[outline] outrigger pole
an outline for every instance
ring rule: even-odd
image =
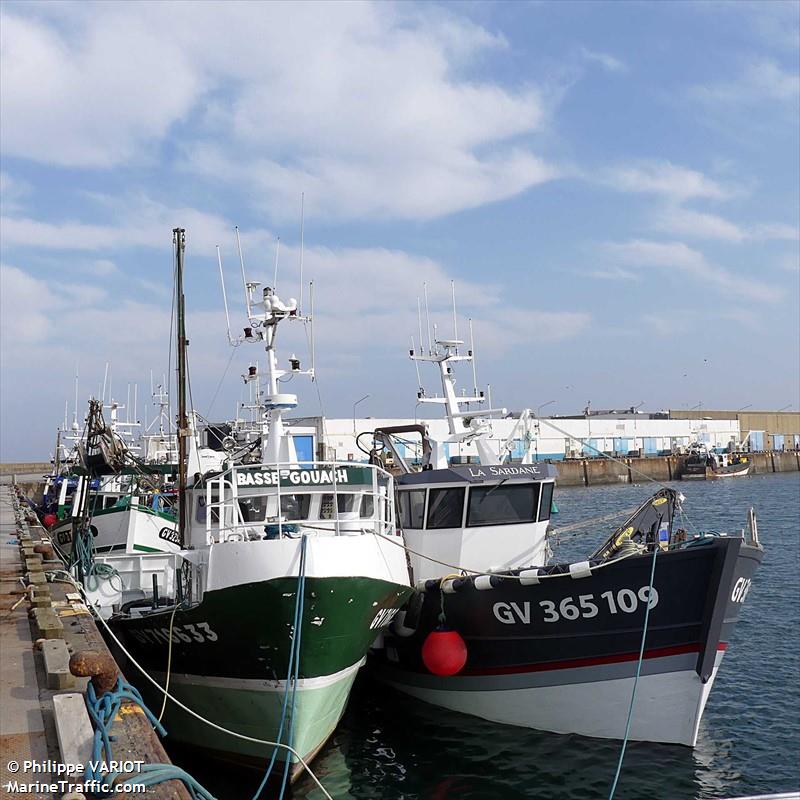
[[[183,278],[185,243],[185,229],[175,228],[173,232],[173,243],[175,251],[176,308],[177,326],[177,379],[178,401],[178,429],[177,433],[178,445],[178,530],[181,550],[185,547],[186,511],[186,494],[187,476],[186,472],[187,456],[187,437],[190,433],[186,409],[186,348],[187,344],[185,332],[185,300],[183,290]]]

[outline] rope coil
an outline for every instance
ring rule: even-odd
[[[166,731],[159,721],[146,705],[137,689],[126,682],[119,676],[114,691],[107,691],[98,698],[93,685],[90,681],[87,688],[86,702],[87,710],[95,728],[91,757],[86,766],[85,773],[87,782],[95,781],[99,784],[111,787],[119,783],[153,786],[169,780],[179,780],[183,782],[193,800],[217,800],[189,774],[174,765],[161,763],[141,765],[139,771],[134,774],[115,772],[104,773],[103,766],[113,761],[111,728],[124,701],[137,704],[160,736],[166,736]]]

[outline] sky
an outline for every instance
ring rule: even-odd
[[[492,387],[494,405],[573,414],[591,408],[800,409],[798,302],[800,298],[800,3],[751,2],[151,3],[4,2],[0,8],[1,352],[0,460],[48,457],[77,373],[81,420],[89,394],[98,394],[108,362],[110,393],[123,402],[138,383],[138,417],[143,420],[151,377],[168,374],[173,227],[186,228],[186,292],[192,398],[198,412],[216,421],[234,417],[247,366],[264,358],[258,345],[228,346],[215,246],[220,246],[235,331],[246,324],[234,230],[239,225],[248,278],[272,285],[279,239],[278,294],[299,297],[301,194],[304,206],[304,279],[315,283],[316,387],[297,377],[298,413],[350,417],[359,397],[358,416],[414,416],[418,380],[407,353],[418,328],[417,300],[427,282],[431,317],[441,336],[452,336],[451,281],[455,281],[460,335],[473,319],[478,382]],[[282,339],[284,360],[294,351],[308,365],[308,348],[301,324]],[[429,392],[437,388],[434,374],[422,372]]]

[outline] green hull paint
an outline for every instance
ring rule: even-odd
[[[207,592],[201,603],[175,614],[172,629],[172,693],[189,707],[223,727],[264,740],[275,740],[287,673],[298,582],[297,577],[286,577]],[[298,688],[294,746],[305,757],[314,754],[334,729],[343,712],[356,671],[352,666],[360,664],[378,633],[390,623],[393,612],[403,606],[412,590],[407,586],[364,577],[306,578],[299,676],[325,685]],[[109,624],[136,661],[152,673],[164,674],[167,665],[171,609],[135,618],[112,618]],[[166,724],[171,737],[233,757],[268,758],[272,749],[217,732],[173,706]],[[150,695],[149,702],[158,708],[161,698]],[[128,674],[135,675],[134,666],[126,667]]]
[[[173,670],[177,673],[276,680],[286,678],[298,581],[295,576],[276,579],[206,592],[202,602],[185,611],[175,613],[172,653]],[[412,591],[409,587],[381,580],[361,577],[306,578],[300,670],[301,678],[332,674],[360,661],[381,628],[391,621],[391,611],[401,607]],[[136,659],[150,670],[164,671],[167,659],[167,647],[172,609],[142,617],[112,619],[112,626]]]
[[[203,686],[175,680],[169,689],[175,697],[203,716],[230,730],[255,738],[272,741],[277,739],[284,694],[283,683],[278,690],[260,691],[255,688],[242,688]],[[356,673],[355,668],[331,684],[317,687],[298,687],[296,694],[293,748],[306,760],[318,750],[331,735],[343,714]],[[164,723],[171,738],[186,744],[213,751],[220,755],[265,765],[272,754],[273,748],[239,739],[206,726],[172,703],[168,703]],[[283,763],[290,754],[284,749],[278,748],[277,760]],[[288,711],[282,741],[287,744],[290,716]],[[297,763],[297,757],[291,756],[292,763]]]

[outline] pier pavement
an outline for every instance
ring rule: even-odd
[[[10,485],[2,485],[0,489],[0,797],[11,797],[4,787],[11,781],[33,776],[23,776],[17,771],[9,771],[9,762],[37,761],[44,764],[50,759],[58,759],[58,752],[49,748],[39,693],[39,688],[26,601],[12,608],[26,592],[21,580],[25,573],[21,552],[16,540],[18,533]],[[46,783],[51,779],[50,772],[36,774],[37,780]],[[34,798],[50,798],[56,796],[51,793],[33,793],[26,796]]]
[[[92,728],[83,697],[90,679],[74,675],[71,654],[98,656],[113,665],[112,683],[120,672],[90,613],[71,583],[61,580],[47,580],[47,572],[63,570],[65,565],[53,554],[47,535],[30,510],[15,503],[14,487],[3,484],[0,488],[0,800],[22,796],[29,798],[84,800],[84,794],[64,792],[64,775],[52,774],[65,764],[84,764],[91,758]],[[170,760],[139,704],[124,701],[113,722],[113,757],[119,761],[170,765]],[[148,788],[143,796],[156,800],[190,800],[189,792],[181,781],[172,779]],[[57,791],[30,790],[31,784],[59,787]],[[24,768],[25,761],[46,767],[35,772]],[[28,791],[14,791],[14,781],[28,785]]]

